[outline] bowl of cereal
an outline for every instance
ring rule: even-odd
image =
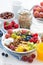
[[[39,41],[39,37],[37,33],[35,33],[33,34],[30,30],[22,28],[18,28],[20,29],[11,30],[4,34],[2,38],[2,45],[8,50],[15,53],[20,54],[25,54],[30,53],[34,51],[35,51],[37,44]]]

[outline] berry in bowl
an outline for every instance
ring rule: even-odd
[[[11,22],[4,21],[4,29],[7,30],[11,29],[15,29],[19,28],[19,24],[12,20]]]
[[[43,21],[43,4],[42,6],[43,2],[41,2],[40,5],[35,5],[33,9],[33,13],[34,17],[38,20]]]
[[[39,37],[37,33],[35,33],[33,34],[30,30],[26,29],[20,29],[22,28],[19,29],[11,30],[7,32],[7,33],[3,35],[2,40],[2,45],[8,50],[15,53],[21,54],[25,54],[35,51],[37,44],[39,41]]]

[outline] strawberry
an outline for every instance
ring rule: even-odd
[[[4,25],[4,29],[8,30],[8,26],[6,25]]]
[[[10,24],[6,21],[4,21],[4,26]]]
[[[8,27],[8,29],[12,29],[12,26],[9,22]]]
[[[13,32],[12,29],[9,29],[8,32],[10,34],[14,33]]]
[[[12,28],[13,26],[14,28],[15,21],[11,21]]]
[[[6,39],[10,37],[10,34],[6,34],[5,37]]]
[[[20,26],[18,24],[14,24],[14,28],[18,28]]]

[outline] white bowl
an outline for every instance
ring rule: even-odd
[[[20,54],[26,54],[34,52],[36,49],[33,49],[29,51],[25,52],[19,52],[13,51],[6,46],[5,46],[4,42],[3,42],[5,38],[5,33],[2,37],[2,45],[8,50],[15,53]],[[19,28],[19,29],[12,30],[14,31],[23,30],[27,30],[28,32],[28,29],[21,28],[23,29]],[[29,31],[30,31],[30,30],[29,29]]]

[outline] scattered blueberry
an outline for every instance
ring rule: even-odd
[[[2,55],[3,56],[6,54],[3,52]]]
[[[5,54],[5,57],[8,57],[8,54]]]
[[[3,33],[0,29],[0,37],[4,36],[3,35]]]

